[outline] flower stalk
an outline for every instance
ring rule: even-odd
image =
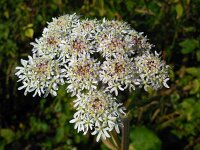
[[[129,121],[128,117],[124,117],[122,121],[123,121],[124,128],[123,126],[122,131],[122,137],[121,150],[128,150],[129,148]]]

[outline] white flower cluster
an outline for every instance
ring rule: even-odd
[[[49,93],[56,96],[59,85],[67,84],[67,92],[70,92],[72,96],[76,96],[75,104],[76,112],[73,119],[69,122],[75,123],[75,130],[82,131],[86,134],[90,130],[92,135],[97,135],[97,141],[101,138],[105,139],[110,136],[108,133],[114,129],[119,133],[119,127],[122,126],[121,119],[124,114],[125,108],[117,100],[118,92],[126,90],[132,91],[143,86],[145,90],[152,88],[157,90],[164,86],[168,88],[167,81],[169,80],[168,73],[169,67],[162,61],[157,53],[151,53],[152,46],[143,34],[137,32],[124,22],[112,20],[96,20],[82,19],[75,14],[70,15],[66,15],[53,19],[43,31],[42,36],[34,42],[32,51],[33,55],[28,57],[28,60],[21,60],[22,67],[17,67],[16,74],[23,85],[18,90],[25,89],[25,95],[29,92],[34,92],[33,96],[42,94],[46,97]]]
[[[86,94],[82,93],[82,94],[77,96],[77,100],[74,101],[77,112],[74,115],[74,119],[71,120],[70,123],[75,123],[75,129],[79,130],[77,131],[83,131],[85,135],[89,130],[94,131],[90,134],[94,135],[98,134],[97,136],[97,140],[98,142],[101,136],[104,140],[105,139],[110,136],[108,132],[112,131],[114,128],[117,133],[120,133],[119,126],[122,126],[120,116],[125,115],[124,111],[125,107],[121,107],[122,105],[121,103],[117,103],[117,99],[110,94],[103,91],[94,90],[87,93]]]

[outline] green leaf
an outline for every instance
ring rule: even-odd
[[[29,24],[28,23],[27,28],[29,28],[33,27],[33,24]]]
[[[190,90],[190,94],[196,94],[198,91],[200,87],[200,84],[198,79],[196,79],[192,81],[192,89]]]
[[[4,13],[4,16],[8,19],[10,15],[8,10],[7,9]]]
[[[200,150],[200,144],[198,144],[194,146],[194,150]]]
[[[63,139],[65,134],[64,129],[63,127],[59,127],[56,131],[55,141],[58,143],[61,141],[63,140],[61,139]]]
[[[141,127],[135,127],[131,133],[130,137],[132,142],[131,145],[134,149],[135,150],[161,150],[161,142],[159,138],[157,137],[155,133],[143,126]]]
[[[56,113],[57,112],[61,112],[62,111],[62,107],[60,102],[57,102],[54,109]]]
[[[134,1],[130,0],[127,0],[125,4],[126,4],[127,10],[130,12],[132,12],[134,7]]]
[[[1,140],[0,141],[0,150],[5,150],[5,145],[6,145],[5,141]]]
[[[180,96],[178,92],[177,91],[173,92],[170,96],[170,97],[173,103],[174,101],[174,103],[177,102],[180,98]]]
[[[190,0],[185,0],[187,1],[187,5],[191,4],[190,3]]]
[[[200,68],[192,67],[188,68],[186,68],[186,72],[191,75],[195,77],[200,77]]]
[[[25,35],[26,37],[33,38],[34,30],[31,28],[29,28],[25,30]]]
[[[3,128],[5,129],[0,129],[0,136],[4,138],[8,144],[9,143],[12,142],[15,138],[15,134],[11,129]]]
[[[192,52],[199,46],[199,42],[197,40],[193,39],[187,39],[178,44],[182,47],[181,52],[183,54],[188,54]]]
[[[184,99],[184,101],[180,104],[180,108],[185,116],[187,120],[187,121],[191,121],[194,117],[193,114],[194,110],[193,107],[195,104],[195,100],[192,98],[186,98],[188,99]]]
[[[184,27],[183,30],[186,32],[196,32],[196,28],[192,26],[188,27]]]
[[[177,4],[175,8],[176,10],[177,15],[176,17],[178,20],[181,16],[182,18],[183,12],[183,8],[181,4],[179,4],[181,3]]]
[[[39,119],[34,118],[36,117],[31,117],[30,122],[31,130],[30,128],[31,132],[35,133],[42,132],[44,133],[49,131],[49,125],[45,122],[44,122]]]

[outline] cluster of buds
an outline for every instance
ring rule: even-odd
[[[17,68],[16,74],[23,85],[18,90],[25,89],[25,95],[29,92],[34,92],[33,96],[40,95],[44,95],[46,97],[49,93],[56,97],[59,86],[66,83],[67,87],[66,91],[76,98],[74,105],[76,111],[73,118],[70,122],[75,124],[75,130],[81,131],[85,134],[89,132],[93,135],[97,135],[97,142],[100,138],[105,139],[110,137],[110,132],[114,129],[118,134],[120,131],[119,127],[123,126],[122,122],[122,118],[125,114],[125,109],[118,99],[119,91],[129,90],[131,92],[138,88],[144,87],[145,91],[151,88],[157,90],[164,86],[168,88],[167,82],[169,79],[168,74],[169,66],[162,60],[157,52],[150,52],[153,46],[149,43],[147,38],[130,27],[127,23],[113,20],[96,20],[82,19],[75,14],[70,15],[66,15],[53,19],[43,31],[42,36],[31,43],[33,46],[32,52],[34,56],[28,56],[28,60],[21,60],[22,66]]]

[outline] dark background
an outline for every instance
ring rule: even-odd
[[[64,86],[60,88],[57,98],[49,96],[45,99],[40,97],[32,98],[32,93],[25,97],[22,91],[17,90],[18,85],[16,76],[14,75],[16,66],[20,64],[20,58],[26,59],[31,52],[32,47],[29,43],[34,41],[34,39],[40,37],[43,29],[52,18],[66,14],[75,12],[84,17],[101,19],[104,17],[111,19],[123,20],[129,22],[134,29],[140,32],[144,32],[155,46],[155,50],[162,53],[162,58],[171,66],[172,70],[170,73],[170,89],[164,89],[157,91],[152,91],[148,93],[141,90],[132,93],[128,100],[131,119],[130,124],[130,150],[200,150],[200,42],[200,0],[23,0],[0,0],[0,150],[43,150],[54,149],[58,150],[87,149],[107,149],[101,142],[95,143],[95,137],[88,135],[83,136],[82,133],[76,133],[73,126],[69,121],[72,117],[74,112],[72,100],[66,92]]]

